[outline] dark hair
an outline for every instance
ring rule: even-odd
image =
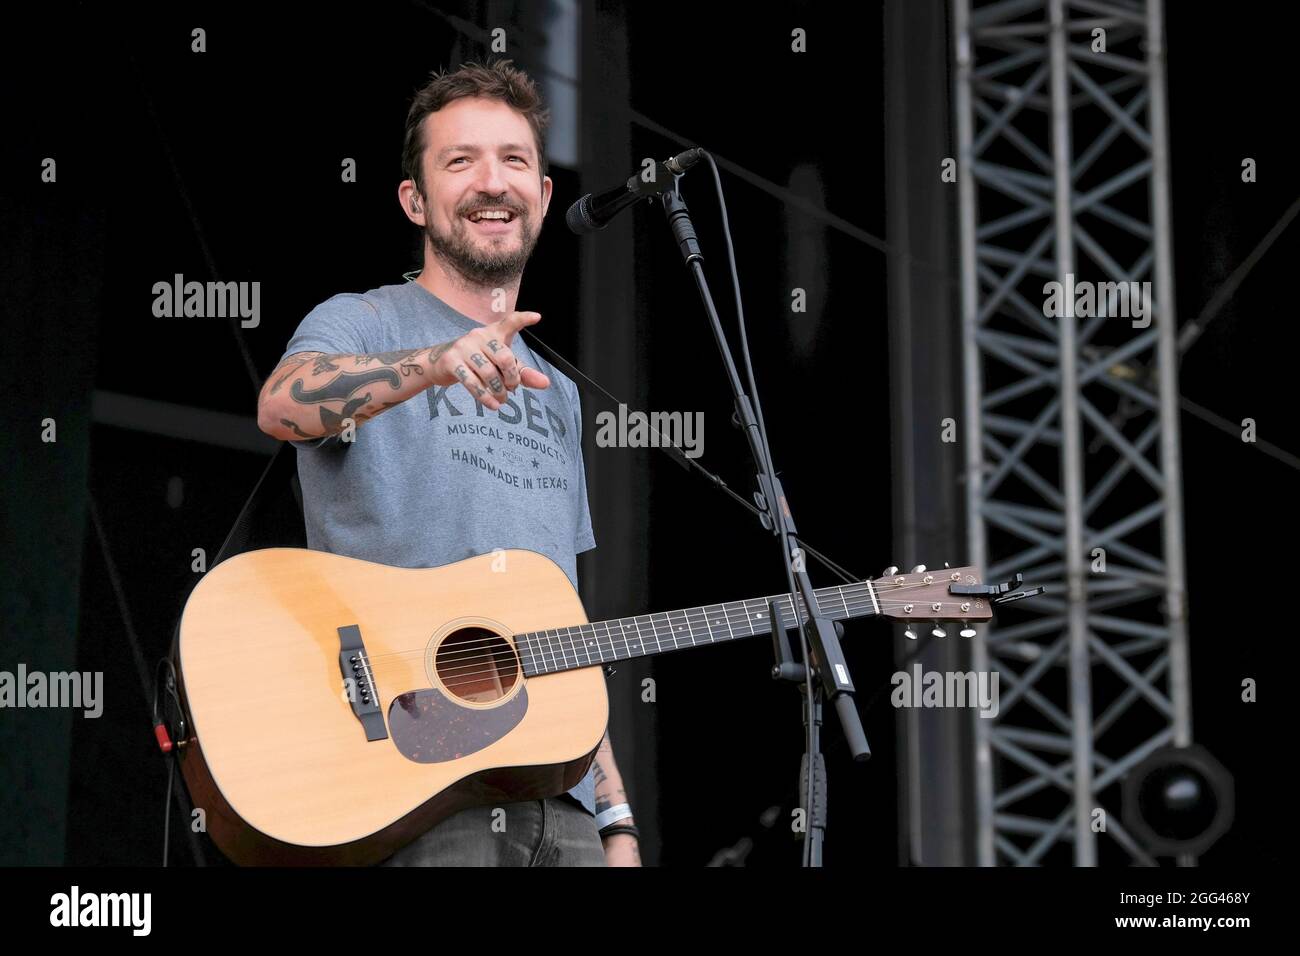
[[[429,83],[416,93],[407,115],[402,158],[404,177],[414,181],[420,193],[424,194],[422,158],[425,149],[424,122],[427,116],[459,98],[480,96],[499,99],[525,116],[534,134],[542,179],[546,177],[548,168],[545,146],[545,131],[550,119],[550,115],[533,80],[523,71],[512,66],[512,60],[504,59],[485,64],[472,62],[463,64],[454,72],[433,72]]]

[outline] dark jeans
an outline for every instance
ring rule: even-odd
[[[496,807],[487,806],[471,807],[452,815],[377,865],[384,866],[606,866],[605,855],[593,816],[570,799],[557,797],[540,800],[504,803]]]

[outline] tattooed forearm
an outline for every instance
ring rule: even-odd
[[[295,381],[290,389],[291,396],[297,403],[312,404],[340,399],[347,400],[358,390],[376,382],[386,382],[395,389],[401,385],[401,379],[392,368],[383,367],[364,372],[341,372],[321,387],[310,389],[304,388],[301,380]]]
[[[322,437],[310,435],[305,432],[299,427],[297,423],[289,419],[281,419],[281,424],[290,429],[301,439],[306,439]]]
[[[374,357],[385,364],[396,364],[422,350],[414,349],[407,349],[405,350],[397,350],[378,353],[374,353]]]
[[[336,413],[323,406],[319,410],[321,422],[327,433],[339,431],[345,427],[347,420],[352,419],[356,424],[364,417],[356,414],[359,409],[365,407],[372,397],[367,393],[362,396],[351,400],[345,403],[341,412]]]
[[[278,438],[296,440],[323,436],[309,434],[320,426],[326,436],[341,431],[349,421],[358,425],[435,384],[449,384],[435,379],[440,375],[436,363],[459,340],[453,340],[422,349],[399,349],[360,355],[304,351],[288,356],[271,375],[259,396],[258,419],[261,430]]]
[[[295,374],[310,360],[321,353],[301,353],[285,360],[272,374],[273,379],[282,369],[285,373],[270,387],[270,394],[275,394],[286,381]]]
[[[598,748],[593,765],[593,772],[596,812],[599,813],[618,805],[629,802],[620,773],[615,762],[612,747],[607,733]]]

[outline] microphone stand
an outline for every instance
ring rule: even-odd
[[[794,622],[799,634],[802,661],[795,660],[789,651],[784,614],[775,601],[768,601],[775,658],[772,679],[798,682],[803,700],[803,719],[807,742],[800,769],[800,791],[806,804],[803,865],[821,867],[826,819],[827,782],[820,744],[823,699],[832,702],[855,761],[869,760],[871,752],[854,703],[855,690],[839,641],[842,628],[822,615],[809,578],[790,548],[790,534],[797,534],[788,500],[771,464],[771,451],[739,377],[702,268],[703,259],[687,206],[679,191],[681,174],[674,174],[672,184],[656,194],[662,205],[670,230],[694,279],[718,346],[734,397],[737,418],[749,441],[759,491],[755,495],[761,524],[780,538]],[[803,618],[797,602],[800,597],[807,615]]]

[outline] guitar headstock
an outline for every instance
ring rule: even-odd
[[[937,625],[944,622],[960,622],[963,626],[959,633],[965,638],[976,635],[970,624],[992,620],[993,613],[990,597],[984,593],[953,593],[952,588],[970,589],[977,592],[984,589],[978,568],[971,566],[929,570],[922,564],[908,573],[900,573],[896,567],[887,568],[883,576],[872,581],[881,614],[911,624],[931,623],[935,625],[931,631],[937,638],[947,636],[946,631]],[[917,638],[916,628],[909,627],[905,633],[911,639]]]

